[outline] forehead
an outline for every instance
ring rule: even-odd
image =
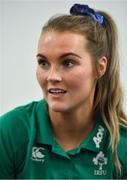
[[[50,48],[57,48],[63,50],[80,49],[84,49],[85,47],[85,45],[87,41],[83,35],[76,33],[67,31],[63,32],[49,31],[48,32],[44,32],[40,37],[38,46],[38,50],[42,50],[40,49],[46,50]]]

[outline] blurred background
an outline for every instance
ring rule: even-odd
[[[0,115],[8,111],[17,106],[26,104],[32,101],[36,101],[42,99],[43,95],[39,86],[36,79],[36,52],[38,40],[42,27],[45,23],[52,15],[57,14],[62,14],[69,13],[69,9],[74,3],[78,3],[87,4],[91,7],[97,9],[103,10],[109,13],[114,19],[117,25],[119,34],[119,44],[121,72],[121,79],[124,90],[125,97],[124,100],[124,107],[127,113],[127,50],[127,0],[0,0]]]

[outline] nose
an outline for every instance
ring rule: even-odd
[[[47,77],[47,81],[50,82],[61,82],[62,80],[61,74],[58,68],[52,67],[49,72],[49,73]]]

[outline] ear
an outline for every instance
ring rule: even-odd
[[[100,78],[105,74],[107,66],[107,58],[104,56],[102,57],[98,60],[98,78]]]

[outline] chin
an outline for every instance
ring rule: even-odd
[[[56,112],[63,113],[68,111],[67,108],[63,107],[65,106],[55,105],[50,105],[49,103],[49,107],[52,111]]]
[[[67,110],[63,108],[50,107],[50,108],[52,111],[62,113],[67,112]]]
[[[53,111],[56,112],[64,112],[64,111],[66,107],[66,105],[62,102],[58,101],[60,102],[56,101],[52,101],[48,99],[47,100],[48,107]]]

